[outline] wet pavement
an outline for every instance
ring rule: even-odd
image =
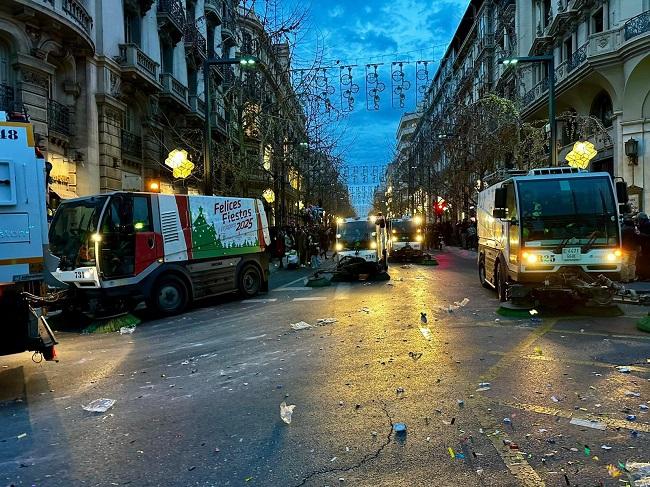
[[[132,335],[60,333],[59,363],[33,364],[28,354],[0,358],[0,485],[53,486],[67,485],[328,486],[340,485],[407,486],[619,486],[622,481],[609,475],[606,465],[629,461],[650,461],[650,412],[639,406],[650,403],[650,335],[637,331],[634,324],[648,309],[629,307],[624,317],[552,316],[509,318],[496,314],[496,297],[478,284],[472,254],[440,253],[438,267],[393,265],[390,283],[340,283],[324,288],[305,288],[301,279],[309,270],[274,272],[271,291],[258,299],[241,302],[230,298],[214,300],[172,319],[144,321]],[[116,399],[115,405],[104,414],[86,412],[81,406],[99,398]],[[295,404],[291,425],[280,420],[280,402]],[[313,327],[295,332],[289,324],[303,320]],[[392,432],[397,422],[406,423],[406,435]],[[338,322],[317,326],[318,319],[331,317]],[[619,372],[617,365],[629,366],[629,373]]]

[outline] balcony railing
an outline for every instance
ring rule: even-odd
[[[199,95],[189,95],[189,105],[192,113],[193,113],[201,117],[199,118],[204,118],[205,114],[206,105],[204,101],[197,96]]]
[[[62,5],[63,11],[79,25],[80,25],[85,32],[90,35],[93,25],[93,20],[86,10],[82,3],[78,0],[63,0]]]
[[[223,0],[204,0],[204,7],[207,13],[211,13],[217,16],[218,19],[221,20],[223,11]]]
[[[544,79],[536,84],[533,88],[524,94],[522,98],[522,105],[526,106],[530,104],[540,97],[541,95],[547,91],[548,87],[548,79]]]
[[[584,63],[587,59],[587,51],[590,44],[587,42],[572,54],[571,58],[567,61],[567,73],[572,71]]]
[[[201,59],[205,59],[207,55],[207,43],[206,39],[198,29],[192,22],[188,22],[185,24],[184,37],[185,50]]]
[[[162,73],[160,76],[160,81],[163,87],[163,94],[167,94],[171,96],[184,105],[188,105],[188,88],[186,87],[169,73]]]
[[[624,28],[624,37],[626,41],[650,31],[650,11],[647,11],[637,16],[632,18],[625,23]]]
[[[48,127],[55,131],[68,136],[72,134],[71,118],[70,109],[64,105],[49,98],[48,103]]]
[[[133,156],[138,158],[142,158],[142,153],[143,149],[142,138],[139,136],[126,130],[121,130],[121,149],[123,155],[128,155]]]
[[[162,25],[166,25],[171,28],[173,39],[177,41],[184,35],[185,14],[182,3],[178,0],[158,0],[158,8],[157,12],[159,20],[162,20]]]
[[[122,44],[119,46],[120,50],[120,55],[118,61],[123,68],[131,68],[149,80],[157,84],[158,80],[157,72],[158,70],[158,64],[154,60],[150,58],[135,44]]]

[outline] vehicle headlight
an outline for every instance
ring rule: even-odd
[[[398,240],[399,239],[395,236],[393,236],[391,240],[393,241],[391,242],[397,242]]]
[[[337,243],[335,249],[336,247],[336,251],[342,251],[343,249],[343,245],[341,243]]]
[[[618,257],[622,257],[622,251],[620,249],[616,249],[614,252],[615,256]]]
[[[423,238],[421,235],[417,235],[415,240],[418,242],[422,242]]]
[[[522,258],[529,264],[535,264],[537,261],[537,257],[535,254],[531,254],[527,252],[523,252],[522,254]]]
[[[615,252],[609,252],[607,255],[607,260],[611,262],[613,262],[618,259],[616,255]]]
[[[376,249],[377,247],[377,243],[376,241],[372,241],[370,244],[370,248],[372,249]]]

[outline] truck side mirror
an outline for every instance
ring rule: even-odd
[[[616,181],[616,189],[617,199],[619,204],[627,204],[629,201],[629,197],[628,193],[627,184],[623,181]]]
[[[496,188],[494,196],[494,205],[492,217],[496,218],[506,218],[507,194],[507,188]]]

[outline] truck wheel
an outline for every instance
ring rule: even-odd
[[[187,306],[189,302],[188,290],[185,284],[180,278],[173,276],[167,276],[158,280],[155,285],[148,303],[158,314],[170,316],[181,313]]]
[[[506,277],[502,266],[498,261],[495,271],[495,279],[496,291],[500,302],[503,302],[507,301],[507,286]]]
[[[483,287],[487,289],[492,289],[490,285],[487,281],[485,265],[484,258],[479,261],[478,269],[478,273],[480,282],[482,286]]]
[[[258,268],[253,265],[248,265],[240,271],[238,287],[241,294],[244,298],[250,298],[256,296],[261,289],[262,283],[262,277]]]

